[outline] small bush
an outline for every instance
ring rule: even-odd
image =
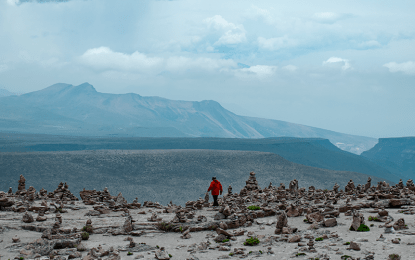
[[[303,222],[308,222],[308,219],[304,219]]]
[[[91,233],[93,232],[93,230],[92,226],[89,225],[85,226],[81,229],[86,232]]]
[[[370,229],[367,225],[361,224],[357,230],[359,232],[366,232],[370,231]]]
[[[23,260],[24,260],[24,257],[21,257],[18,259]]]
[[[156,247],[158,250],[160,248],[157,244]]]
[[[258,244],[260,243],[259,239],[255,237],[253,237],[246,239],[246,241],[244,243],[245,246],[250,245],[248,246],[253,246]]]
[[[172,230],[173,229],[173,225],[170,224],[165,222],[158,222],[156,225],[158,229],[162,230],[167,232]]]
[[[370,221],[378,221],[378,218],[377,217],[369,216],[368,219]]]
[[[84,232],[81,234],[82,240],[88,240],[89,238],[89,233],[88,232]]]
[[[183,232],[183,227],[181,225],[179,228],[180,232]]]
[[[375,224],[370,224],[370,227],[373,227],[374,225]]]
[[[133,253],[129,252],[128,251],[127,255],[133,255]]]
[[[225,239],[221,242],[224,243],[225,243],[229,241],[229,239]]]
[[[169,254],[169,257],[172,258],[172,256],[173,255]]]
[[[344,255],[340,257],[342,258],[340,259],[344,260],[342,259],[347,259],[352,258],[352,257],[348,255]]]
[[[260,206],[254,205],[252,205],[247,207],[249,208],[247,209],[252,210],[260,210]]]
[[[350,242],[345,242],[344,245],[350,245]]]
[[[316,241],[323,241],[324,240],[323,237],[319,237],[314,240]]]
[[[263,253],[260,249],[259,252],[260,254],[264,254]]]
[[[307,254],[303,253],[297,253],[296,256],[305,256]]]
[[[235,254],[231,252],[230,254],[229,252],[229,256],[233,256]]]
[[[250,254],[253,252],[251,251],[247,252]]]
[[[401,257],[397,254],[391,254],[390,256],[389,254],[389,259],[394,260],[398,259]]]

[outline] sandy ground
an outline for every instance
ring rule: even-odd
[[[374,254],[374,259],[388,259],[389,254],[399,254],[404,259],[415,259],[415,246],[409,243],[415,243],[415,216],[399,213],[400,209],[387,209],[395,221],[403,217],[409,229],[391,234],[384,233],[385,228],[379,226],[385,223],[368,221],[368,216],[377,214],[368,212],[373,209],[364,209],[359,211],[364,214],[367,225],[374,224],[369,232],[354,232],[348,230],[352,221],[352,216],[347,216],[343,213],[337,218],[338,226],[308,230],[309,224],[303,222],[304,216],[288,218],[288,224],[299,229],[297,234],[302,236],[301,242],[307,244],[308,240],[303,237],[309,233],[315,238],[325,235],[338,234],[338,238],[333,237],[319,241],[314,241],[315,253],[302,250],[298,243],[289,243],[285,241],[267,240],[270,236],[278,238],[290,237],[293,235],[275,235],[274,233],[277,216],[256,219],[252,226],[240,228],[246,231],[245,235],[236,237],[235,241],[229,240],[230,251],[219,251],[218,247],[222,244],[214,242],[213,238],[218,234],[214,231],[191,232],[191,239],[180,239],[180,233],[168,232],[161,232],[157,230],[146,230],[143,235],[132,237],[136,243],[145,243],[152,246],[165,247],[167,252],[172,255],[172,259],[186,259],[193,255],[200,259],[217,259],[221,257],[240,258],[241,255],[228,256],[230,252],[234,252],[234,248],[244,248],[246,253],[252,251],[245,259],[251,259],[259,257],[266,259],[285,259],[294,258],[303,259],[318,258],[325,254],[332,259],[340,259],[344,254],[357,258],[363,259],[370,254]],[[43,233],[23,230],[21,226],[26,224],[21,221],[24,213],[17,213],[5,211],[0,211],[0,227],[4,228],[0,236],[0,260],[7,259],[12,259],[19,255],[19,251],[24,249],[25,244],[40,238]],[[81,209],[77,210],[67,209],[67,213],[61,214],[63,219],[62,228],[82,228],[89,217],[92,221],[93,228],[113,226],[122,226],[125,220],[124,212],[120,211],[91,217],[85,215],[88,211],[92,210],[92,206],[87,206],[80,202],[75,202]],[[91,234],[89,240],[81,242],[89,249],[100,246],[105,249],[112,247],[119,250],[121,259],[155,259],[155,251],[140,252],[127,255],[129,242],[124,240],[129,236],[124,235],[114,236],[110,234]],[[147,220],[155,210],[164,221],[168,221],[175,217],[173,213],[162,213],[162,209],[148,208],[129,210],[135,224],[154,223]],[[255,246],[244,246],[243,242],[248,238],[248,232],[254,232],[261,242]],[[55,213],[45,214],[47,221],[29,223],[44,226],[53,226]],[[193,253],[189,252],[192,245],[207,241],[211,243],[207,250],[197,250]],[[195,216],[204,215],[210,220],[216,212],[209,208],[197,211]],[[361,247],[360,251],[350,250],[344,242],[357,241]],[[16,234],[22,242],[13,243],[12,239]],[[401,239],[399,244],[395,244],[390,241],[395,238]],[[305,252],[306,256],[295,257],[296,253]],[[384,241],[377,241],[381,234],[385,237]],[[83,251],[82,256],[86,256],[88,251]],[[31,213],[36,219],[37,213]],[[137,214],[143,211],[147,214]]]

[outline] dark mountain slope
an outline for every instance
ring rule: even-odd
[[[62,136],[32,135],[4,134],[0,134],[0,152],[47,151],[97,150],[106,149],[140,150],[149,149],[198,149],[221,150],[234,150],[251,151],[270,152],[279,155],[292,162],[309,166],[333,170],[358,172],[376,176],[396,182],[399,178],[373,162],[357,155],[343,151],[338,148],[326,139],[316,138],[276,138],[254,139],[226,138],[133,138],[121,138],[117,137],[109,138],[97,138]]]
[[[415,177],[415,137],[403,137],[401,138],[383,138],[379,139],[379,143],[377,144],[371,149],[361,154],[361,156],[369,159],[375,162],[381,166],[387,169],[392,173],[401,175],[405,179],[409,178],[414,179]]]
[[[26,188],[33,186],[38,190],[43,187],[49,191],[54,190],[60,181],[68,182],[71,191],[79,197],[79,191],[84,188],[101,190],[106,186],[114,196],[120,192],[131,202],[137,196],[140,202],[147,200],[158,201],[165,205],[171,200],[175,203],[183,205],[187,200],[196,200],[206,192],[212,176],[216,176],[221,181],[225,191],[230,184],[236,193],[244,186],[251,170],[256,172],[259,185],[263,188],[271,182],[276,186],[283,182],[287,186],[292,179],[297,178],[301,187],[313,186],[324,189],[331,189],[336,181],[343,189],[349,180],[353,179],[355,183],[366,183],[368,175],[352,172],[344,172],[321,169],[292,163],[275,154],[270,153],[242,151],[184,150],[143,150],[139,151],[115,150],[99,151],[45,152],[13,153],[0,153],[0,190],[7,191],[9,187],[13,187],[14,192],[17,188],[17,181],[20,174],[24,174],[26,181]],[[384,180],[372,176],[373,182]]]

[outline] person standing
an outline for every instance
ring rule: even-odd
[[[217,177],[212,177],[212,181],[207,192],[211,191],[212,196],[214,200],[213,206],[219,206],[218,201],[218,199],[217,201],[219,195],[222,195],[223,189],[221,183],[215,178]]]

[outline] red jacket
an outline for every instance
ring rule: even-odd
[[[211,194],[214,195],[219,195],[219,191],[223,192],[222,186],[220,182],[216,180],[212,181],[209,187],[208,192],[211,190],[212,191]]]

